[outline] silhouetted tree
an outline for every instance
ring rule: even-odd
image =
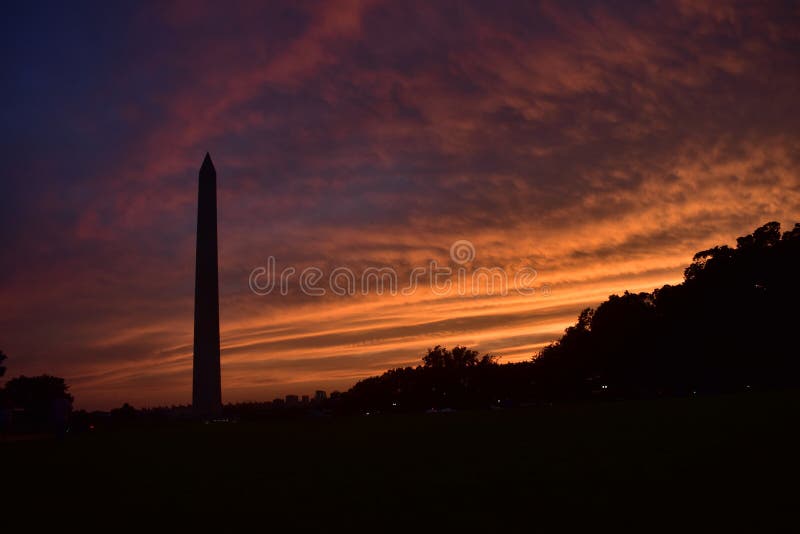
[[[116,423],[129,423],[137,419],[138,413],[136,409],[128,403],[124,403],[120,408],[116,408],[111,410],[110,415],[111,419]]]
[[[23,410],[27,421],[34,424],[40,424],[54,422],[61,424],[65,416],[64,412],[68,412],[74,399],[68,392],[68,387],[63,378],[45,375],[30,377],[22,376],[11,379],[6,383],[5,388],[8,402],[15,408]]]
[[[0,387],[0,431],[4,430],[8,426],[10,425],[10,414],[9,405],[5,388]],[[7,358],[7,356],[0,350],[0,378],[6,373],[6,367],[2,365]]]
[[[447,366],[448,360],[452,356],[447,349],[438,345],[432,349],[428,349],[427,353],[423,358],[423,363],[425,368],[443,368]]]
[[[492,363],[497,357],[488,354],[481,357],[477,351],[469,349],[464,346],[457,346],[450,350],[444,347],[437,345],[436,347],[429,349],[423,359],[424,368],[461,368],[472,367],[481,364],[485,364]]]
[[[341,404],[352,410],[382,410],[401,411],[448,407],[452,408],[485,406],[497,393],[487,382],[490,368],[497,368],[496,356],[488,354],[481,355],[476,351],[463,346],[456,346],[451,350],[439,345],[429,349],[423,357],[423,365],[414,368],[410,367],[389,370],[382,375],[360,381],[343,396]]]

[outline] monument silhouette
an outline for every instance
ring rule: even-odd
[[[222,412],[221,391],[218,280],[217,214],[216,195],[216,171],[208,152],[199,171],[195,293],[193,366],[193,391],[192,406],[196,414],[205,417],[218,415]]]

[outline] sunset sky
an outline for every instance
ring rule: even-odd
[[[800,220],[800,4],[792,2],[687,2],[642,2],[173,2],[22,3],[4,8],[0,206],[0,348],[9,356],[7,377],[45,373],[66,377],[79,409],[190,403],[197,173],[207,150],[215,161],[218,183],[223,401],[232,402],[347,388],[358,379],[419,361],[426,346],[462,344],[501,356],[501,362],[529,359],[574,321],[581,308],[597,305],[612,292],[648,290],[679,281],[694,252],[733,240],[772,219],[789,226]],[[279,269],[393,267],[402,277],[433,260],[451,266],[450,245],[460,239],[474,244],[475,259],[464,267],[535,268],[534,295],[438,295],[423,287],[411,295],[306,296],[295,288],[287,294],[255,295],[248,286],[249,274],[273,255]]]

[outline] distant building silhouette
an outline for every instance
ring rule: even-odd
[[[295,406],[299,404],[300,400],[299,396],[290,394],[285,396],[285,402],[287,406]]]
[[[323,390],[316,390],[315,393],[314,398],[315,402],[323,402],[327,399],[327,395],[325,391]]]
[[[218,278],[217,214],[216,195],[216,172],[209,154],[207,152],[199,173],[195,293],[193,369],[193,392],[192,403],[195,414],[203,416],[216,416],[222,412],[221,389]]]

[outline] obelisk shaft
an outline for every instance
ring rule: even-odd
[[[196,259],[194,326],[193,383],[193,409],[198,415],[205,416],[219,415],[222,410],[221,395],[219,317],[218,276],[217,219],[216,190],[216,172],[209,154],[206,154],[199,175]]]

